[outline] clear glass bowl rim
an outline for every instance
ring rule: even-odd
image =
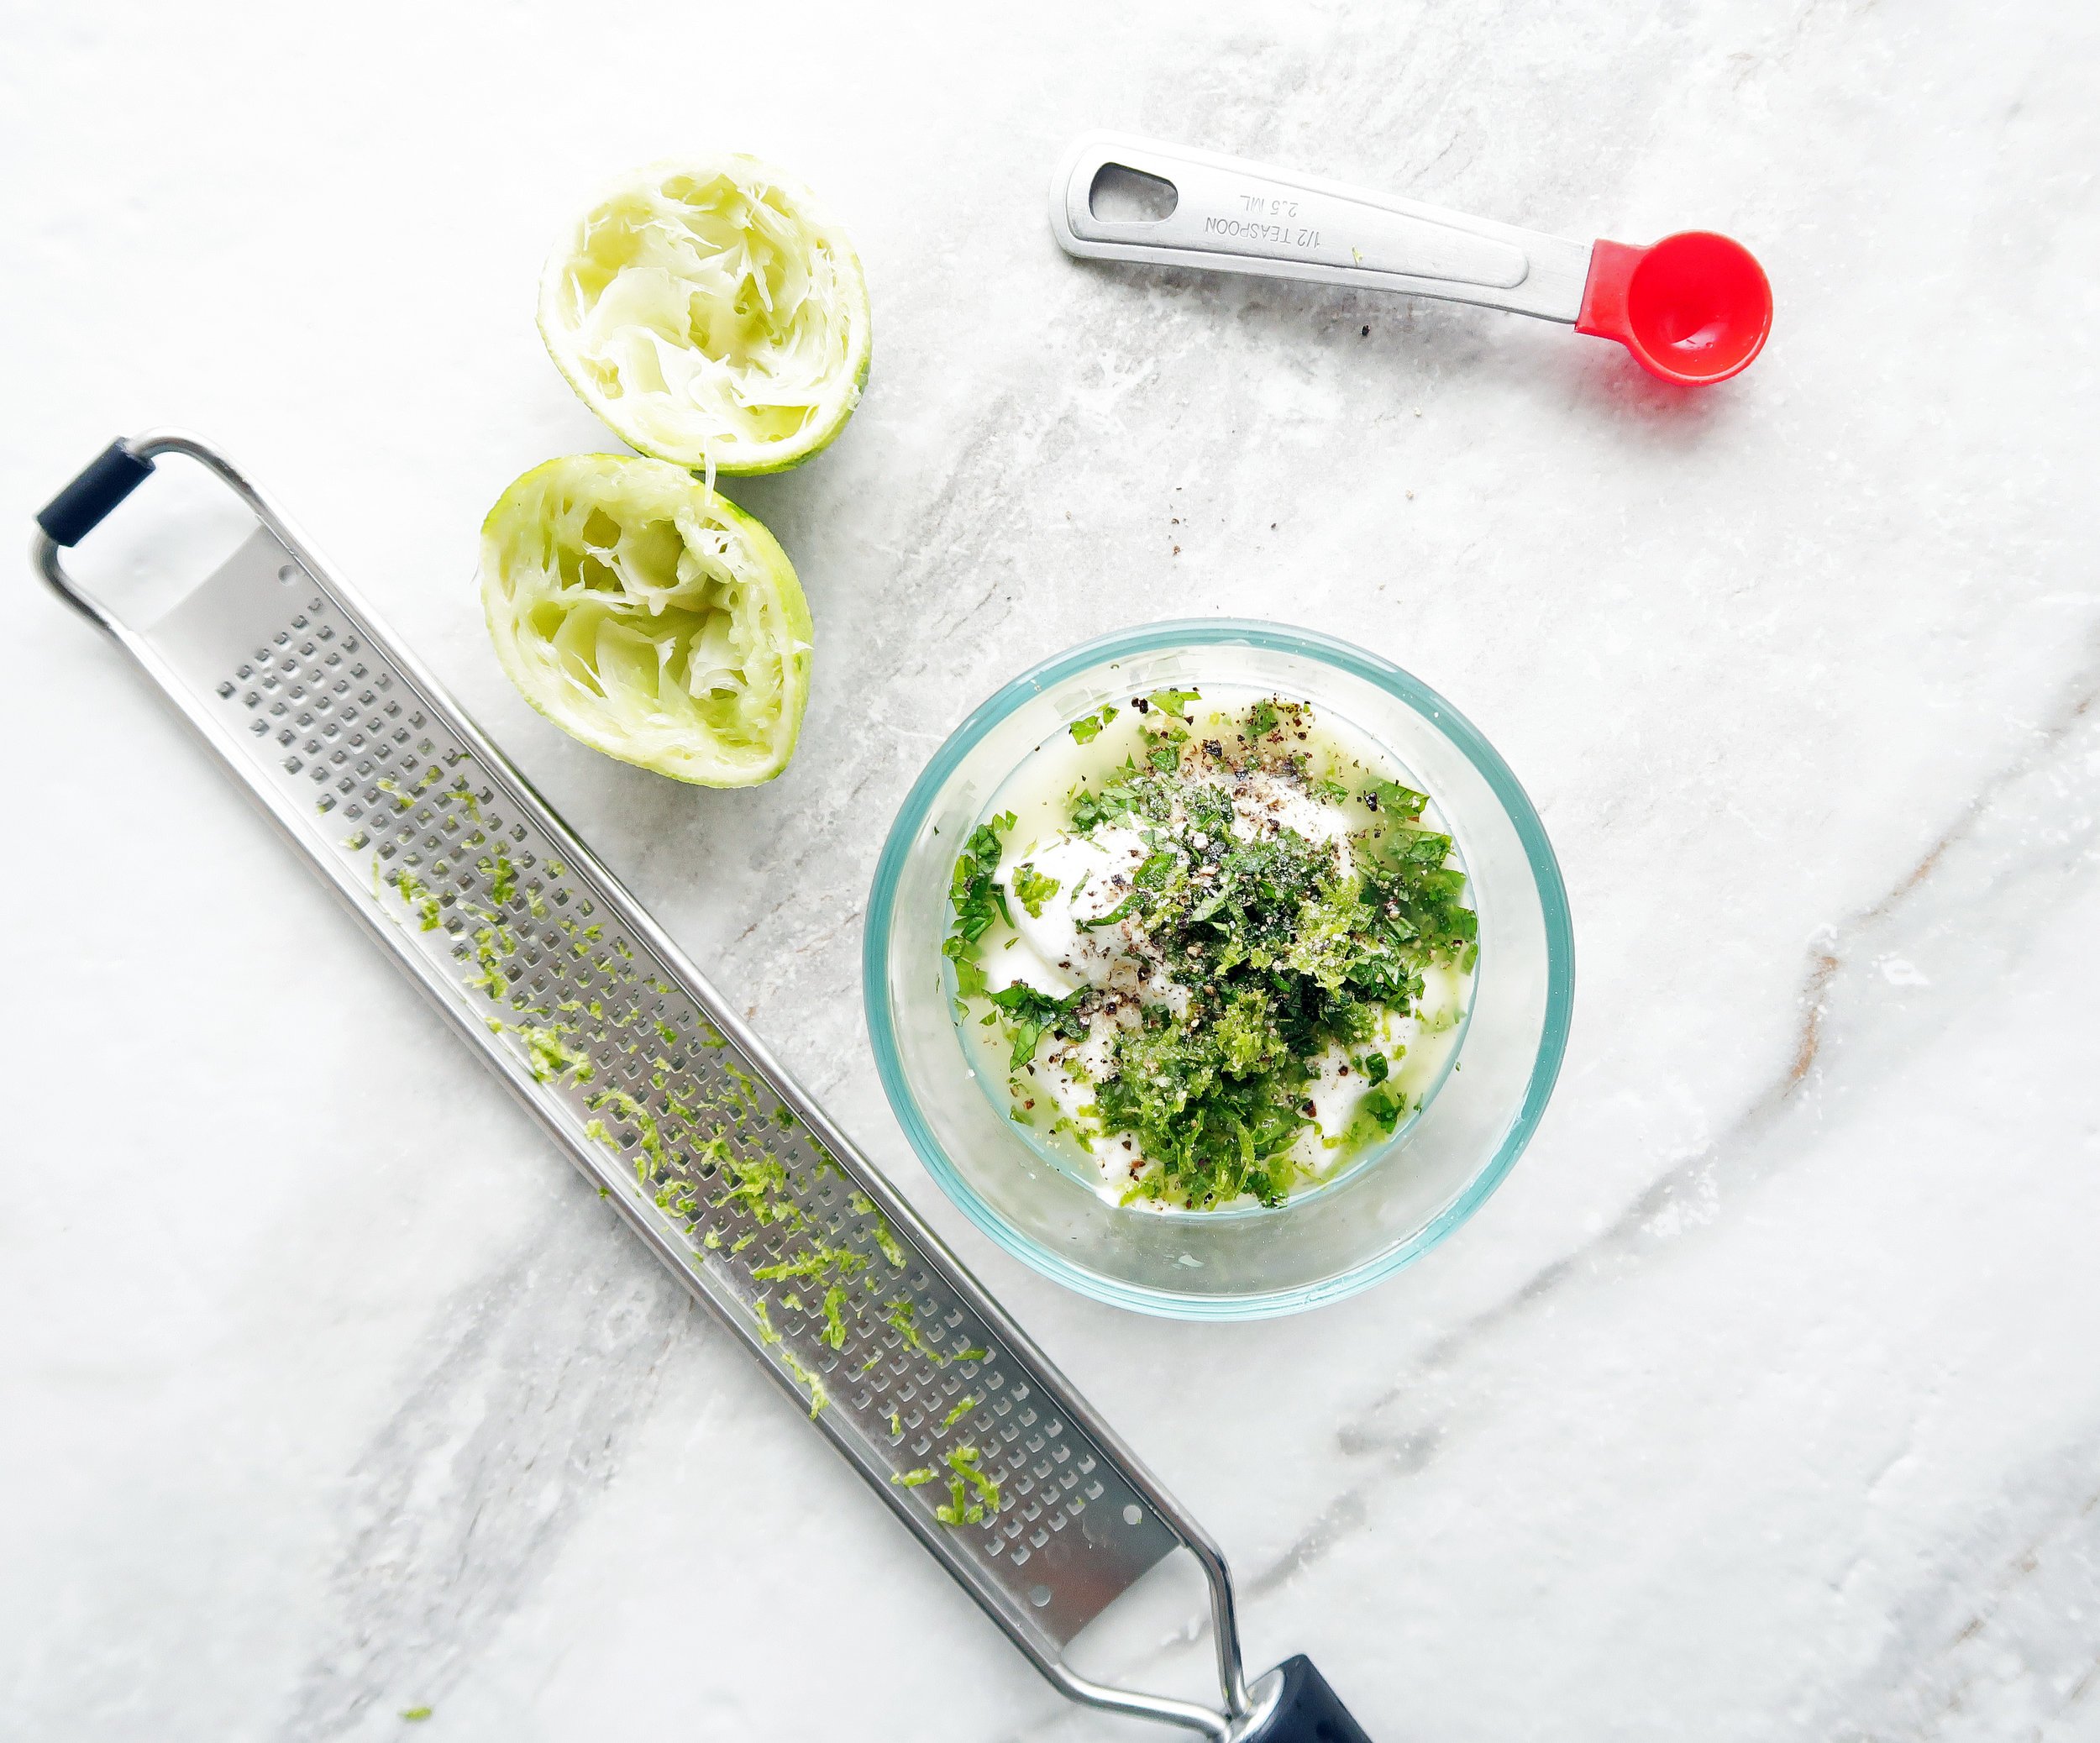
[[[864,1005],[878,1075],[891,1109],[921,1163],[957,1207],[999,1247],[1037,1270],[1086,1297],[1154,1315],[1196,1320],[1271,1317],[1305,1310],[1359,1292],[1413,1263],[1445,1240],[1492,1194],[1525,1148],[1545,1111],[1563,1060],[1572,1018],[1574,964],[1572,928],[1564,882],[1541,818],[1512,771],[1478,728],[1438,693],[1399,666],[1354,644],[1315,632],[1258,620],[1218,618],[1165,621],[1110,633],[1054,655],[1008,682],[972,711],[947,738],[909,790],[886,838],[873,879],[863,940]],[[921,1114],[906,1077],[889,1011],[887,951],[897,889],[909,850],[949,775],[991,728],[1042,690],[1105,661],[1180,648],[1246,643],[1331,664],[1383,690],[1436,726],[1487,780],[1522,842],[1540,900],[1547,948],[1547,992],[1540,1041],[1518,1112],[1495,1152],[1449,1205],[1406,1241],[1351,1270],[1309,1285],[1225,1297],[1184,1296],[1105,1277],[1069,1263],[995,1214],[955,1168]]]

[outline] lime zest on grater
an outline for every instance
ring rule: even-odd
[[[256,488],[227,459],[195,436],[163,430],[113,444],[39,515],[35,563],[60,596],[117,641],[230,768],[264,811],[693,1295],[738,1337],[893,1511],[1053,1683],[1075,1700],[1234,1740],[1362,1736],[1308,1662],[1295,1657],[1249,1687],[1242,1667],[1230,1574],[1220,1551],[767,1051],[619,883]],[[155,622],[132,626],[68,576],[59,554],[87,535],[169,454],[198,461],[241,497],[258,524],[233,556]],[[1164,1557],[1185,1546],[1207,1580],[1222,1709],[1091,1681],[1065,1662],[1071,1640]]]

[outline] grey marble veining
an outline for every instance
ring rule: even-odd
[[[634,1265],[632,1241],[620,1226],[589,1213],[596,1195],[580,1184],[528,1235],[517,1258],[468,1282],[432,1325],[428,1365],[350,1466],[337,1509],[349,1531],[328,1583],[336,1625],[317,1640],[283,1725],[291,1735],[323,1737],[392,1734],[397,1715],[380,1707],[383,1690],[410,1685],[441,1701],[472,1654],[556,1557],[577,1514],[614,1475],[632,1421],[654,1402],[657,1374],[690,1327],[690,1297],[658,1268]]]
[[[1113,6],[1013,18],[956,7],[728,13],[642,4],[597,18],[524,0],[493,14],[119,7],[0,24],[9,398],[0,495],[17,524],[113,431],[184,421],[250,465],[1226,1545],[1242,1578],[1252,1659],[1311,1651],[1377,1737],[1791,1739],[1914,1743],[2100,1737],[2100,1385],[2095,1385],[2100,619],[2093,575],[2100,29],[2088,8],[1872,4]],[[15,1081],[0,1155],[0,1735],[32,1739],[1095,1738],[1146,1734],[1063,1706],[641,1253],[96,640],[21,579],[0,717],[15,750],[5,865]],[[1476,1221],[1420,1267],[1311,1317],[1237,1327],[1142,1322],[1067,1295],[978,1240],[911,1160],[874,1084],[859,1013],[859,927],[875,853],[909,782],[962,714],[1025,664],[1119,624],[1227,612],[1344,633],[1415,669],[1483,727],[1539,803],[1567,875],[1578,932],[1578,1022],[1562,1084],[1531,1152]],[[817,621],[816,688],[795,765],[757,793],[695,793],[588,753],[530,713],[494,667],[470,585],[480,517],[512,475],[554,453],[613,446],[545,361],[529,318],[542,249],[607,171],[717,142],[770,154],[826,192],[860,244],[875,300],[875,372],[846,437],[798,473],[731,487],[794,556]],[[1269,158],[1575,237],[1722,228],[1758,250],[1778,293],[1772,349],[1739,382],[1688,398],[1646,382],[1615,349],[1531,322],[1347,292],[1068,261],[1042,222],[1045,179],[1071,133],[1107,124]],[[1121,1668],[1194,1687],[1207,1654],[1198,1618],[1167,1607]]]

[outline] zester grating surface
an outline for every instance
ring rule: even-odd
[[[921,1536],[1016,1627],[1055,1649],[1178,1543],[1098,1445],[1069,1420],[1047,1383],[869,1195],[867,1168],[841,1141],[820,1138],[729,1036],[718,1000],[658,953],[577,859],[573,837],[505,767],[487,767],[355,613],[261,527],[238,553],[140,639],[201,706],[207,724],[277,815],[434,994],[473,1026],[538,1112],[722,1320],[745,1336]]]

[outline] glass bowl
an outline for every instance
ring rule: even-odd
[[[910,790],[875,870],[864,941],[864,988],[869,1026],[881,1082],[907,1137],[941,1188],[995,1242],[1055,1280],[1094,1298],[1144,1312],[1189,1318],[1257,1318],[1301,1310],[1360,1290],[1423,1255],[1474,1212],[1514,1165],[1543,1113],[1563,1057],[1572,995],[1572,938],[1565,890],[1540,818],[1507,766],[1475,728],[1430,688],[1389,661],[1337,639],[1258,622],[1211,619],[1155,624],[1094,640],[1047,661],[997,691],[953,732]],[[956,1027],[942,940],[949,925],[949,880],[958,851],[1000,788],[1030,752],[1084,712],[1162,687],[1266,689],[1349,722],[1392,754],[1440,811],[1467,872],[1480,927],[1471,1015],[1453,1068],[1420,1114],[1337,1176],[1273,1208],[1167,1212],[1114,1205],[1032,1143],[1006,1116],[1003,1084],[986,1094]]]

